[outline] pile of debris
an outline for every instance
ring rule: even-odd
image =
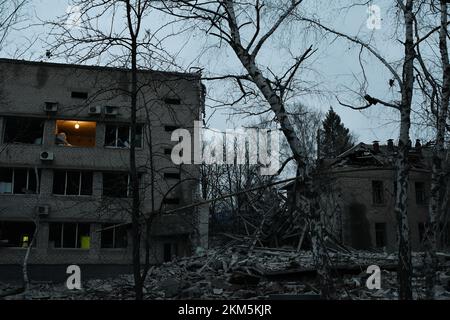
[[[319,299],[319,287],[316,270],[313,266],[311,253],[285,249],[254,248],[251,252],[245,246],[235,246],[222,249],[200,251],[194,256],[182,258],[151,268],[144,286],[144,299]],[[392,254],[354,251],[350,254],[330,253],[330,257],[333,263],[333,278],[337,280],[338,299],[397,299],[396,276],[396,256]],[[43,284],[35,284],[27,294],[31,299],[134,299],[133,280],[131,275],[122,275],[115,278],[100,280],[90,280],[83,282],[82,291],[68,291],[63,285]],[[445,270],[439,273],[440,282],[437,292],[439,299],[450,299],[450,262],[443,259]],[[415,298],[424,298],[424,279],[420,275],[422,255],[417,253],[412,256],[416,274],[414,278]],[[369,290],[366,286],[366,281],[369,275],[366,271],[369,265],[378,265],[381,269],[381,289]],[[20,294],[9,298],[24,298]]]

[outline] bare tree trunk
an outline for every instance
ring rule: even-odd
[[[287,113],[282,99],[273,88],[269,80],[264,77],[255,60],[256,48],[252,55],[241,43],[240,34],[234,10],[234,4],[233,0],[224,1],[224,3],[229,17],[228,22],[230,29],[231,40],[230,45],[253,81],[269,104],[285,136],[296,161],[304,178],[305,185],[312,188],[312,180],[308,173],[301,149],[301,144]],[[333,285],[332,279],[328,276],[330,268],[329,261],[326,256],[321,245],[321,233],[322,227],[320,219],[320,210],[318,210],[319,203],[313,199],[314,195],[311,188],[307,190],[307,198],[309,202],[310,214],[309,213],[311,235],[313,247],[313,255],[318,274],[321,280],[323,298],[329,299],[334,298],[330,289]]]
[[[130,129],[131,133],[130,142],[129,160],[130,168],[130,180],[132,200],[131,214],[132,218],[133,250],[133,270],[136,300],[143,300],[143,280],[141,276],[141,239],[140,216],[140,206],[139,179],[136,164],[136,131],[137,97],[137,35],[140,30],[134,30],[131,16],[132,6],[129,0],[127,0],[126,3],[128,26],[131,38],[131,49],[130,53],[131,59],[131,99],[130,122]]]
[[[413,75],[415,53],[414,49],[413,32],[413,24],[414,18],[413,11],[413,0],[407,0],[403,8],[405,23],[405,41],[404,45],[405,51],[403,67],[403,81],[402,96],[400,108],[400,115],[401,119],[400,128],[400,133],[396,163],[395,212],[397,218],[398,228],[398,256],[399,264],[398,269],[399,299],[412,299],[412,268],[408,212],[409,160],[410,139],[409,139],[411,107],[413,92],[414,73]]]
[[[444,0],[440,0],[441,18],[440,22],[439,43],[440,52],[443,72],[442,77],[442,90],[440,104],[436,116],[436,140],[433,155],[432,168],[431,187],[429,209],[429,214],[425,237],[425,259],[426,295],[428,299],[433,299],[435,295],[436,274],[438,267],[438,260],[436,255],[438,238],[439,232],[438,232],[440,220],[442,213],[442,200],[443,188],[445,188],[443,167],[443,162],[445,158],[445,137],[448,108],[450,96],[450,67],[448,55],[447,40],[447,2]]]

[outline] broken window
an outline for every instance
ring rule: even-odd
[[[94,121],[61,120],[56,120],[56,131],[55,144],[60,145],[66,146],[89,147],[95,147],[96,131],[96,122]]]
[[[419,241],[422,243],[424,239],[425,235],[425,228],[426,224],[423,222],[419,222],[418,225]]]
[[[127,173],[103,173],[103,195],[108,197],[112,197],[119,198],[126,197],[128,196],[129,176]]]
[[[179,98],[171,97],[167,97],[162,100],[167,104],[174,105],[180,105],[181,103],[181,99]]]
[[[177,244],[175,243],[164,243],[163,246],[163,256],[164,262],[168,262],[172,260],[173,256],[177,256],[178,254],[177,250],[178,252]]]
[[[107,229],[101,231],[101,248],[126,248],[128,240],[127,237],[127,231],[126,226],[121,226],[113,227],[113,224],[103,224],[101,229]]]
[[[37,192],[37,188],[36,173],[34,169],[28,168],[0,168],[0,193],[7,194],[34,194]],[[41,170],[37,170],[39,182]]]
[[[44,119],[33,118],[15,117],[5,117],[4,127],[4,143],[13,143],[36,144],[41,145],[43,140]]]
[[[164,173],[164,179],[174,179],[179,180],[180,178],[180,173],[175,173],[168,172]]]
[[[54,170],[53,187],[53,194],[60,195],[92,195],[93,173],[88,171],[72,171]]]
[[[375,233],[376,247],[385,247],[387,243],[386,224],[387,223],[375,223]]]
[[[383,181],[379,181],[375,180],[373,181],[372,182],[372,190],[373,204],[383,204],[384,202],[384,192]]]
[[[165,127],[164,125],[164,130],[167,132],[171,132],[176,130],[179,129],[179,126],[173,125],[166,125]]]
[[[28,247],[31,242],[32,241],[35,229],[35,224],[31,222],[4,221],[0,221],[0,241],[4,242],[4,246],[11,247]]]
[[[129,148],[131,139],[131,129],[129,125],[107,125],[105,132],[105,147],[125,148]],[[142,125],[136,125],[136,140],[135,144],[137,148],[141,148],[142,146],[143,129]]]
[[[415,188],[416,200],[416,204],[421,205],[425,205],[427,202],[426,192],[425,187],[425,183],[423,182],[415,182]]]
[[[71,93],[71,97],[73,98],[80,99],[84,99],[84,100],[88,98],[88,93],[86,92],[72,91]]]
[[[56,223],[50,223],[49,235],[50,247],[57,248],[73,248],[90,249],[90,224],[86,223]]]
[[[176,205],[180,204],[180,199],[178,198],[165,198],[163,201],[164,204],[172,205]]]

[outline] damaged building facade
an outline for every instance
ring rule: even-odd
[[[392,140],[388,140],[386,145],[381,145],[377,140],[372,144],[360,143],[333,159],[321,159],[319,165],[319,174],[315,176],[316,185],[320,187],[322,215],[325,226],[329,233],[340,243],[356,249],[376,249],[391,251],[397,250],[397,225],[394,210],[395,201],[394,192],[395,170],[395,159],[397,148]],[[422,145],[418,139],[409,151],[410,169],[408,203],[408,211],[412,250],[423,250],[423,239],[428,213],[428,204],[431,180],[431,165],[432,145]],[[445,248],[450,247],[449,232],[450,228],[447,222],[441,225],[442,233],[439,245]],[[293,183],[285,187],[292,198]],[[301,193],[301,184],[298,189]]]
[[[130,101],[131,72],[126,69],[84,66],[0,59],[0,131],[1,135],[0,164],[0,268],[22,264],[26,249],[36,235],[29,262],[31,266],[63,265],[74,264],[96,266],[128,266],[131,262],[132,251],[131,242],[130,214],[131,203],[129,181]],[[136,161],[139,174],[142,215],[154,213],[151,234],[151,260],[155,263],[169,260],[175,255],[189,255],[196,247],[207,247],[208,211],[198,207],[164,213],[198,201],[198,169],[193,165],[175,166],[171,160],[171,149],[176,142],[171,141],[171,133],[178,128],[193,130],[194,121],[202,120],[204,104],[204,90],[199,73],[187,73],[138,71],[139,90],[137,117]],[[39,228],[35,236],[35,224]]]

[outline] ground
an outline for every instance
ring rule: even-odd
[[[304,300],[318,299],[319,288],[315,270],[312,265],[312,258],[309,252],[299,252],[289,249],[278,249],[258,248],[251,251],[242,246],[233,246],[226,249],[202,251],[192,257],[180,258],[162,265],[152,267],[145,283],[144,299],[300,299]],[[330,256],[333,262],[333,272],[339,299],[357,300],[362,299],[397,299],[398,295],[396,284],[396,254],[353,251],[351,252],[331,252]],[[81,300],[112,299],[134,299],[132,275],[121,275],[113,278],[82,281],[82,290],[68,290],[64,283],[32,283],[30,290],[26,294],[22,293],[5,296],[4,299],[58,299]],[[441,269],[438,273],[438,284],[436,288],[436,299],[450,299],[450,254],[439,253]],[[413,253],[414,273],[414,299],[421,299],[425,298],[424,279],[421,274],[423,253]],[[369,275],[366,268],[371,265],[378,265],[381,270],[381,289],[367,289],[366,283]],[[17,285],[0,283],[0,296],[17,290]]]

